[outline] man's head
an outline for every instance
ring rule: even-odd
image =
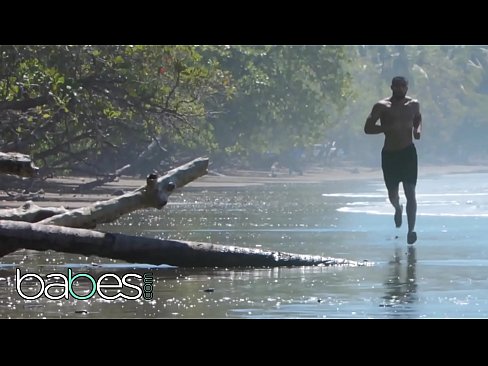
[[[396,76],[392,79],[391,88],[393,97],[397,99],[401,99],[404,98],[408,90],[408,82],[406,78],[402,76]]]

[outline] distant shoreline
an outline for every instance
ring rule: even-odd
[[[289,175],[287,169],[283,169],[277,172],[276,177],[271,177],[270,172],[262,171],[230,170],[224,171],[222,176],[213,176],[209,174],[189,184],[192,186],[209,185],[215,184],[220,186],[231,185],[263,184],[276,183],[318,183],[328,181],[359,180],[383,179],[382,171],[380,167],[376,168],[356,166],[350,166],[346,167],[336,167],[316,168],[305,170],[304,175]],[[488,166],[484,165],[447,165],[443,166],[431,165],[419,165],[419,179],[430,176],[437,175],[453,174],[474,173],[488,173]]]
[[[198,188],[241,187],[268,184],[274,184],[299,183],[304,184],[337,181],[366,180],[376,180],[383,181],[381,168],[361,167],[348,166],[350,167],[336,167],[316,168],[305,170],[303,175],[289,175],[287,169],[281,169],[276,172],[276,176],[272,177],[270,171],[227,170],[217,173],[210,171],[208,175],[202,177],[180,189],[184,193],[185,187]],[[145,180],[127,177],[122,177],[119,181],[106,184],[86,194],[64,193],[45,190],[44,199],[35,201],[36,205],[44,207],[54,207],[63,206],[69,209],[85,206],[93,202],[107,200],[115,197],[111,194],[119,189],[128,192],[145,184]],[[482,165],[449,165],[441,166],[428,165],[419,167],[419,179],[437,175],[472,173],[488,173],[488,166]],[[74,187],[84,182],[91,181],[93,178],[69,177],[61,177],[50,180],[53,186]],[[25,201],[4,201],[5,194],[0,193],[0,208],[11,208],[21,206]]]

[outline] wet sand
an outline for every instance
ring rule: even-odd
[[[188,188],[197,189],[225,187],[239,187],[255,185],[270,184],[302,183],[304,184],[330,181],[371,180],[382,180],[382,173],[380,168],[376,168],[353,166],[354,167],[314,168],[306,170],[303,175],[289,175],[287,169],[278,170],[274,177],[267,171],[228,170],[218,173],[210,171],[208,175],[202,177],[182,188],[183,190]],[[51,178],[46,185],[45,192],[41,199],[33,201],[36,205],[44,207],[55,207],[62,206],[69,209],[85,206],[93,202],[106,200],[116,197],[112,194],[120,189],[127,193],[145,184],[145,179],[122,177],[118,182],[112,182],[96,188],[85,194],[71,193],[78,185],[93,180],[92,178],[70,177]],[[446,165],[444,166],[419,166],[419,179],[431,176],[449,174],[472,173],[488,173],[488,165]],[[5,201],[6,196],[5,192],[0,192],[0,208],[7,208],[18,207],[25,202],[19,201]]]

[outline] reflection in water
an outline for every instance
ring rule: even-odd
[[[417,302],[416,265],[416,249],[415,245],[408,245],[406,253],[407,258],[406,273],[404,278],[402,275],[402,271],[403,267],[401,262],[402,256],[402,249],[398,247],[395,248],[395,252],[393,260],[390,263],[391,267],[387,281],[385,283],[385,287],[387,291],[383,298],[387,301],[383,306],[394,308],[393,315],[401,316],[414,310],[410,305]],[[396,311],[398,307],[402,307],[401,311]]]
[[[69,267],[76,273],[86,273],[97,279],[109,272],[121,278],[128,273],[144,274],[149,271],[153,277],[153,298],[149,301],[142,298],[134,300],[127,300],[120,297],[114,300],[105,300],[97,293],[87,300],[76,300],[71,296],[67,299],[52,300],[42,296],[34,300],[25,300],[16,292],[15,267],[0,265],[0,317],[49,318],[73,317],[80,318],[125,318],[129,317],[168,318],[213,318],[253,316],[267,317],[269,309],[279,312],[282,305],[301,303],[313,300],[314,306],[320,305],[316,291],[325,285],[336,286],[345,282],[343,275],[347,272],[347,267],[287,267],[247,269],[181,268],[162,266],[122,264],[73,264],[68,265],[36,266],[36,268],[22,267],[22,274],[35,272],[45,279],[48,273],[59,273],[66,274]],[[73,286],[76,293],[83,296],[89,293],[93,287],[89,281],[77,281]],[[39,291],[39,281],[26,279],[23,285],[24,292],[33,295]],[[329,295],[325,304],[334,303],[335,295]],[[286,312],[276,315],[283,317],[288,316]],[[124,293],[129,294],[126,287]],[[324,311],[322,303],[320,311]]]

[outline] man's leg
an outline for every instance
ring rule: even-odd
[[[382,166],[383,176],[386,187],[388,191],[388,195],[390,202],[395,209],[394,219],[395,225],[398,229],[402,224],[402,214],[403,208],[400,204],[399,197],[399,182],[401,181],[399,172],[399,168],[397,155],[390,152],[388,152],[383,149],[382,152]]]
[[[388,194],[390,202],[393,206],[395,208],[395,212],[394,219],[396,227],[400,227],[402,224],[402,215],[403,207],[404,206],[400,205],[399,198],[399,183],[395,183],[397,184],[388,184],[387,188],[388,190]]]
[[[409,183],[403,183],[403,186],[407,202],[406,207],[407,218],[408,222],[408,226],[407,243],[412,245],[417,239],[415,230],[416,218],[417,206],[415,190],[416,187],[415,184]]]

